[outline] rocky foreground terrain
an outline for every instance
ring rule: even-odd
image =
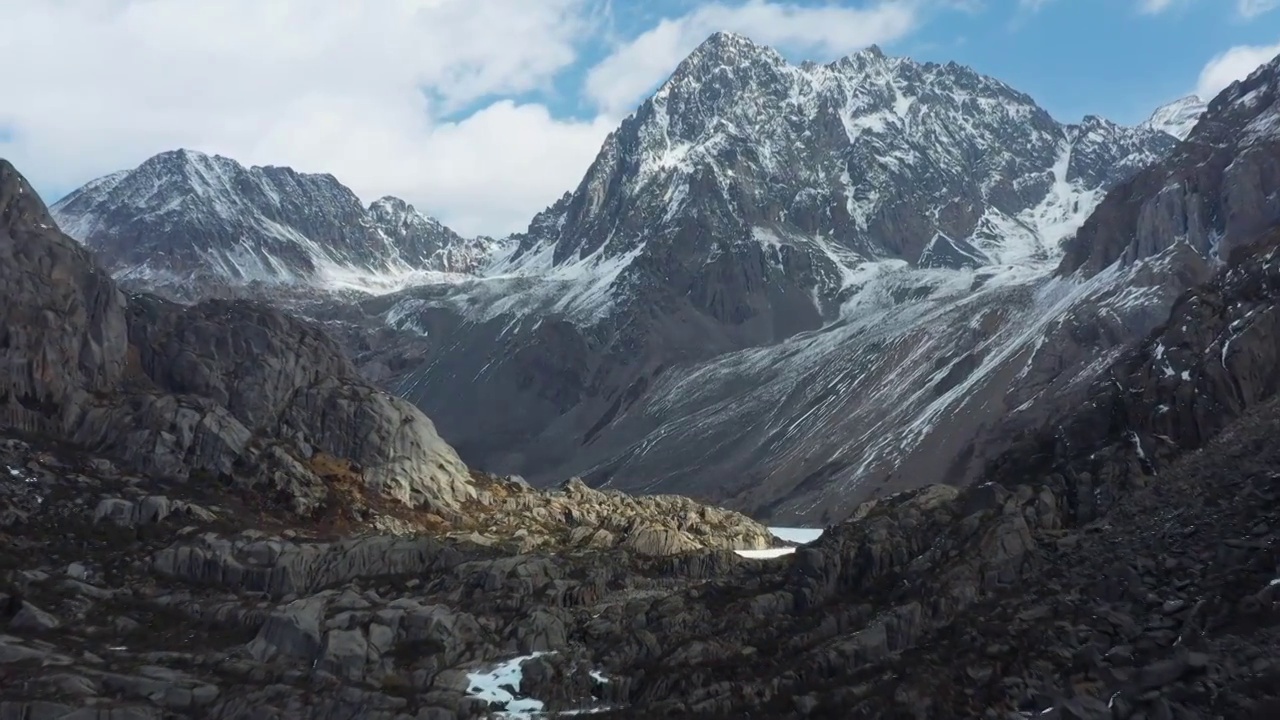
[[[880,501],[788,558],[760,562],[705,549],[655,559],[622,549],[558,548],[553,552],[482,546],[466,538],[364,532],[348,536],[311,524],[282,521],[222,484],[138,476],[70,447],[10,438],[0,449],[0,718],[464,718],[489,716],[504,706],[602,710],[597,717],[908,718],[1272,718],[1280,708],[1280,457],[1273,439],[1280,428],[1280,405],[1271,399],[1253,407],[1200,450],[1152,466],[1126,437],[1112,438],[1106,472],[1040,476],[959,491],[938,486]],[[507,690],[484,693],[486,676],[523,657],[522,671]],[[1258,359],[1263,347],[1251,342],[1239,356]]]
[[[0,440],[0,720],[188,718],[367,718],[444,720],[591,711],[600,718],[1272,718],[1280,714],[1280,384],[1280,237],[1273,230],[1234,245],[1228,268],[1179,299],[1168,322],[1114,364],[1064,421],[1023,437],[989,465],[986,482],[964,490],[933,485],[873,501],[790,556],[748,560],[730,550],[771,545],[766,530],[744,517],[671,497],[635,498],[592,490],[573,480],[551,493],[468,470],[418,410],[364,383],[317,328],[251,303],[211,302],[187,308],[121,292],[84,250],[60,233],[17,171],[0,163],[1,402],[6,425]]]

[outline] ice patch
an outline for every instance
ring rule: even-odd
[[[795,553],[796,548],[792,547],[785,548],[774,548],[758,550],[735,550],[735,553],[742,557],[750,559],[770,559],[784,556]]]
[[[823,528],[783,527],[768,527],[769,531],[775,536],[785,541],[803,544],[807,544],[815,541],[821,537],[825,531]]]
[[[824,533],[824,529],[820,528],[774,527],[769,527],[770,532],[776,537],[782,540],[802,544],[807,544],[815,541]],[[785,547],[783,548],[772,548],[757,550],[736,550],[735,553],[742,557],[750,559],[771,559],[792,554],[796,551],[797,547]]]
[[[468,696],[502,706],[501,710],[490,716],[507,720],[532,720],[549,717],[588,715],[606,711],[614,708],[607,707],[546,711],[544,702],[538,699],[517,696],[522,680],[522,665],[526,662],[545,655],[554,654],[549,652],[536,652],[529,655],[517,657],[502,663],[490,670],[468,673]],[[589,675],[596,681],[605,684],[611,682],[602,672],[592,670]]]
[[[507,718],[533,718],[544,709],[544,702],[531,698],[517,697],[522,680],[522,665],[526,662],[547,654],[546,652],[536,652],[530,655],[517,657],[500,664],[491,670],[471,673],[467,674],[469,696],[502,706],[503,711],[497,716]]]

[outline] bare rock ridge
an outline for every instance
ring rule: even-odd
[[[465,239],[398,198],[384,197],[363,208],[355,194],[330,175],[303,174],[284,167],[245,167],[231,159],[184,149],[159,154],[132,170],[119,172],[93,181],[57,202],[51,211],[65,231],[98,253],[108,270],[124,281],[187,299],[225,294],[254,283],[269,287],[284,284],[360,287],[413,272],[468,273],[476,269],[495,248],[489,238]]]
[[[301,518],[320,518],[407,530],[490,530],[502,539],[523,528],[529,545],[570,541],[621,544],[643,553],[668,554],[705,546],[759,548],[773,543],[766,529],[742,516],[670,497],[630,501],[617,494],[544,493],[504,487],[499,479],[473,474],[419,409],[363,380],[335,342],[319,328],[264,305],[245,301],[209,300],[186,307],[151,295],[125,295],[81,246],[60,232],[24,179],[7,163],[0,165],[0,244],[4,362],[0,393],[6,428],[61,439],[117,458],[139,471],[198,482],[228,482],[257,498],[264,508]],[[567,537],[574,528],[584,528],[585,536]]]

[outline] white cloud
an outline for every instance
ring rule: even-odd
[[[1178,5],[1184,4],[1193,0],[1134,0],[1139,13],[1149,15],[1158,15]],[[1019,0],[1019,6],[1025,10],[1036,11],[1048,5],[1052,0]],[[1238,0],[1242,5],[1251,2],[1280,2],[1280,0]]]
[[[1195,91],[1198,96],[1205,99],[1211,99],[1233,82],[1245,78],[1261,65],[1267,63],[1280,54],[1280,43],[1267,46],[1236,46],[1212,58],[1205,66],[1200,73]]]
[[[849,53],[875,43],[885,43],[902,37],[915,28],[919,19],[915,3],[886,1],[873,6],[858,8],[831,6],[809,7],[758,0],[749,0],[741,4],[709,3],[683,16],[662,20],[653,28],[621,46],[589,72],[585,89],[588,96],[608,114],[627,112],[635,103],[663,81],[688,54],[713,32],[724,30],[743,34],[760,43],[783,49],[803,51],[814,56],[832,57]]]
[[[1241,17],[1248,19],[1270,12],[1280,7],[1280,0],[1238,0],[1237,5],[1238,12]]]
[[[589,11],[597,0],[392,0],[377,3],[340,0],[59,0],[55,2],[0,2],[0,19],[9,66],[27,69],[7,74],[0,111],[0,156],[8,157],[40,187],[68,189],[99,174],[135,165],[154,153],[181,146],[220,153],[248,163],[290,165],[305,171],[331,172],[367,200],[385,193],[398,194],[466,232],[502,233],[522,227],[532,215],[578,182],[612,123],[604,118],[582,122],[553,119],[544,106],[489,99],[545,89],[556,75],[576,61],[576,45],[592,31]],[[485,107],[462,121],[447,122],[448,114],[478,104]]]

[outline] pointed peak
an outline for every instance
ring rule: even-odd
[[[48,230],[55,227],[47,207],[22,174],[6,159],[0,157],[0,231],[15,236],[19,231]]]
[[[370,204],[370,209],[389,210],[403,212],[409,212],[416,211],[413,205],[402,199],[396,196],[386,195],[377,199]]]
[[[173,150],[161,152],[153,157],[192,163],[190,162],[204,162],[213,158],[210,155],[201,151],[188,148],[178,148]]]
[[[864,69],[883,65],[892,60],[891,56],[887,55],[879,45],[873,44],[854,52],[835,61],[832,65]],[[901,58],[910,64],[910,58]]]
[[[145,160],[138,167],[139,171],[144,168],[174,171],[186,168],[206,168],[222,165],[238,164],[233,160],[221,156],[208,154],[204,152],[187,148],[179,148],[158,153]]]
[[[758,67],[763,65],[780,66],[786,65],[787,61],[775,50],[758,44],[745,36],[730,32],[716,32],[707,38],[682,61],[654,97],[661,97],[673,88],[686,83],[699,83],[709,76],[727,68],[730,73],[745,66]]]
[[[781,60],[780,55],[770,48],[759,44],[744,35],[726,31],[719,31],[712,34],[690,53],[684,64],[696,62],[702,59],[713,59],[720,63],[729,64],[742,61],[751,57],[777,56]]]
[[[1080,125],[1083,129],[1104,128],[1115,128],[1120,126],[1113,121],[1100,115],[1092,114],[1086,114],[1082,119]]]
[[[761,47],[745,35],[729,31],[718,31],[711,34],[699,47]]]
[[[882,59],[886,57],[885,54],[878,44],[872,44],[857,53],[859,54],[878,59]]]
[[[1207,108],[1207,103],[1196,95],[1189,95],[1168,103],[1156,109],[1148,119],[1141,124],[1142,127],[1166,133],[1180,139],[1185,139],[1194,127]]]

